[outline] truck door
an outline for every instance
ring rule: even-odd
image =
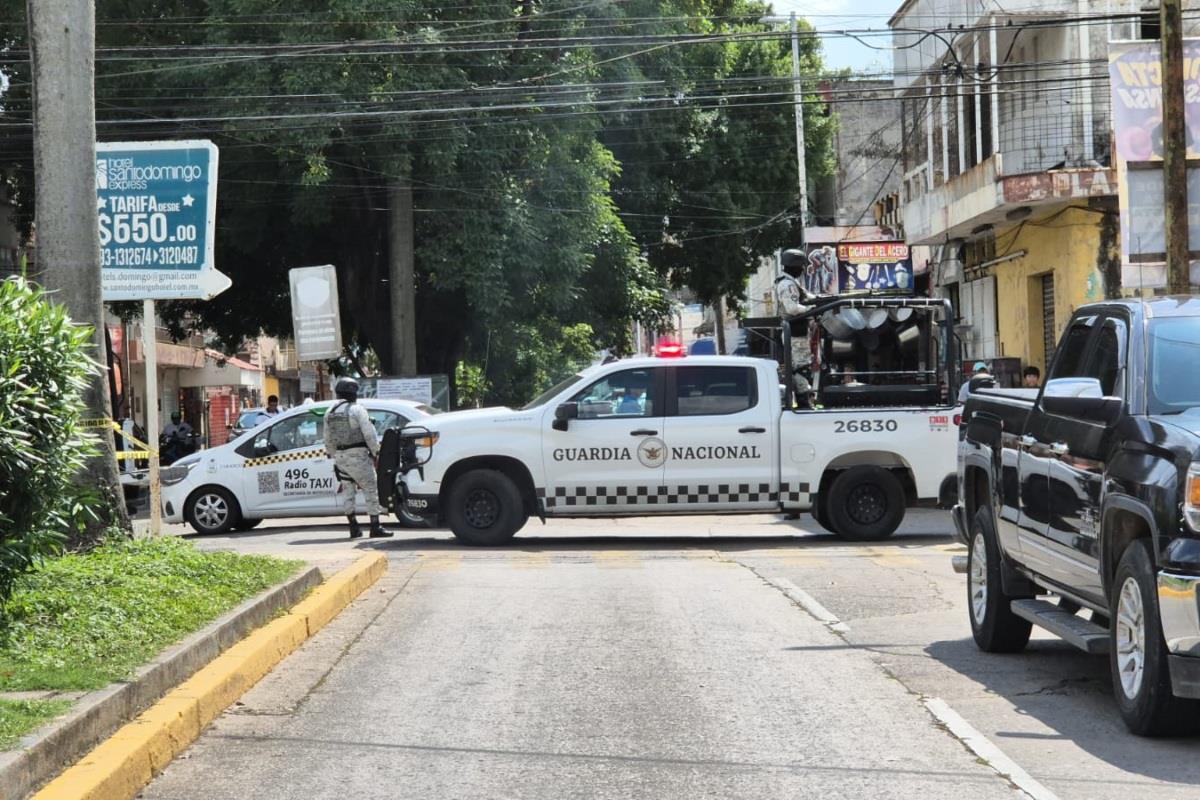
[[[1100,327],[1098,314],[1090,314],[1073,320],[1064,335],[1024,437],[1019,461],[1021,482],[1021,556],[1039,572],[1056,582],[1075,587],[1098,585],[1099,579],[1094,550],[1095,530],[1088,536],[1084,522],[1092,512],[1092,491],[1096,494],[1094,508],[1098,513],[1099,471],[1093,488],[1090,474],[1103,464],[1093,459],[1078,459],[1081,453],[1072,451],[1068,440],[1087,443],[1083,449],[1095,455],[1098,443],[1090,441],[1093,434],[1081,428],[1092,424],[1047,413],[1042,402],[1046,395],[1075,391],[1096,362],[1096,335]],[[1093,426],[1100,435],[1104,426]],[[1110,327],[1109,337],[1116,334]]]
[[[547,514],[569,516],[607,516],[617,513],[643,514],[666,509],[663,476],[666,453],[662,437],[664,432],[664,367],[646,367],[621,370],[597,379],[569,399],[578,404],[578,419],[569,420],[566,432],[552,428],[553,410],[546,416],[543,440],[543,459],[545,475],[544,501]]]
[[[1088,593],[1095,600],[1104,601],[1100,570],[1099,534],[1103,481],[1111,433],[1103,422],[1071,417],[1046,415],[1046,424],[1043,430],[1050,452],[1048,485],[1052,506],[1047,528],[1048,545],[1061,555],[1070,568],[1072,585]],[[1098,324],[1083,377],[1098,381],[1101,395],[1127,398],[1124,369],[1129,324],[1119,316],[1109,315]]]
[[[668,377],[668,412],[665,435],[667,451],[665,482],[669,501],[679,510],[765,510],[778,508],[778,407],[761,394],[757,370],[752,366],[676,366]]]
[[[259,427],[253,437],[238,448],[238,454],[244,456],[243,513],[247,518],[294,515],[300,516],[323,515],[336,513],[334,498],[337,485],[333,477],[333,464],[326,456],[323,443],[323,417],[306,412],[286,416],[271,424]]]

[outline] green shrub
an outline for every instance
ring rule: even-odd
[[[15,578],[34,567],[40,559],[59,550],[70,528],[77,523],[87,504],[71,483],[95,445],[80,425],[84,407],[82,395],[94,364],[87,353],[92,338],[90,329],[74,325],[63,308],[49,301],[42,291],[20,278],[0,281],[0,600],[10,596]]]

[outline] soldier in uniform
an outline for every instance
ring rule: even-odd
[[[355,502],[357,489],[362,488],[370,517],[370,538],[390,537],[394,535],[380,525],[381,506],[379,501],[375,463],[379,450],[378,436],[366,410],[356,403],[360,385],[352,379],[342,378],[335,385],[335,395],[342,401],[331,408],[324,418],[324,441],[327,454],[335,462],[335,473],[339,480],[343,511],[350,521],[350,539],[361,537],[362,533],[355,515]]]

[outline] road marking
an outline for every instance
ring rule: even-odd
[[[981,733],[956,712],[942,699],[925,697],[923,702],[928,711],[956,738],[1003,777],[1019,788],[1022,792],[1034,800],[1059,800],[1054,793],[1031,776]]]
[[[768,583],[783,593],[790,599],[831,630],[837,633],[847,633],[850,629],[812,596],[787,579],[761,576]]]
[[[449,571],[455,571],[461,568],[463,555],[459,554],[439,554],[435,555],[422,555],[421,565],[424,570],[436,572]]]
[[[869,556],[869,560],[878,566],[885,567],[908,567],[921,566],[921,562],[917,559],[910,556],[893,553],[885,552],[874,554]]]
[[[551,555],[547,553],[521,553],[520,555],[509,560],[512,565],[518,569],[541,569],[548,568],[553,564]]]
[[[643,567],[641,554],[636,554],[631,551],[619,550],[594,552],[592,556],[595,564],[599,567],[614,568],[639,568]]]

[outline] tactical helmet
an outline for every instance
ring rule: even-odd
[[[341,399],[348,400],[356,400],[359,393],[359,385],[357,381],[351,378],[340,378],[336,384],[334,391],[336,396]]]

